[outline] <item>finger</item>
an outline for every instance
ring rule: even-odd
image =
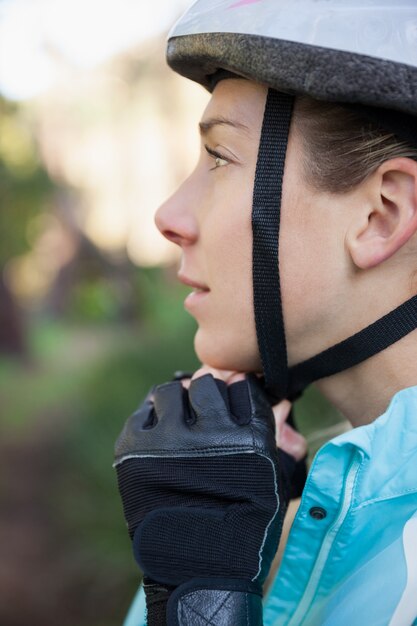
[[[236,382],[243,381],[244,381],[246,377],[244,373],[238,372],[234,372],[236,373],[232,373],[228,379],[226,381],[228,385],[230,385]]]
[[[234,372],[227,370],[223,370],[216,368],[211,367],[207,365],[204,365],[196,371],[193,375],[192,380],[199,378],[205,375],[210,374],[215,378],[222,380],[226,382],[229,377]]]
[[[198,378],[206,374],[212,374],[214,378],[221,380],[225,382],[229,385],[239,381],[245,380],[245,375],[244,373],[231,370],[225,370],[211,367],[207,365],[204,365],[196,371],[193,376],[192,379]]]
[[[220,423],[229,420],[229,412],[227,404],[227,388],[224,381],[216,382],[210,371],[205,376],[201,376],[191,381],[190,388],[188,394],[191,407],[195,412],[199,419],[200,425],[207,420],[216,420]]]
[[[183,395],[184,393],[180,381],[172,381],[157,386],[154,393],[154,406],[158,421],[162,421],[166,420],[179,422],[183,417]]]
[[[279,434],[277,432],[277,445],[293,457],[298,461],[302,460],[307,455],[307,441],[302,435],[286,423],[284,423]]]
[[[284,400],[273,407],[273,411],[276,424],[276,441],[278,446],[297,460],[303,459],[307,453],[307,443],[306,439],[286,422],[292,406],[288,400]]]
[[[291,409],[291,402],[286,399],[272,407],[275,419],[276,427],[276,431],[278,435],[283,425],[287,419]]]
[[[249,392],[249,388],[248,383],[244,376],[237,377],[226,387],[228,400],[228,405],[233,418],[239,425],[245,425],[250,423],[252,416],[252,407]]]
[[[179,381],[181,382],[183,387],[187,389],[188,389],[190,380],[191,380],[192,374],[192,373],[181,370],[178,370],[174,372],[173,380],[175,381]]]
[[[155,394],[154,394],[156,387],[156,385],[154,385],[150,390],[146,396],[143,402],[146,403],[154,403]]]

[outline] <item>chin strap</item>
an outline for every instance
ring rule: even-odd
[[[265,388],[273,402],[285,398],[295,400],[311,382],[336,374],[354,366],[383,350],[417,328],[417,294],[392,311],[349,338],[297,365],[288,368],[286,342],[281,297],[278,255],[282,185],[286,152],[294,100],[292,96],[269,89],[266,102],[255,176],[252,215],[253,247],[253,284],[255,319],[258,344],[264,372]],[[401,137],[396,114],[389,117],[391,125],[396,121],[397,135]],[[380,123],[386,118],[381,114]]]
[[[289,389],[293,397],[298,397],[308,385],[316,380],[338,373],[358,364],[390,346],[417,328],[417,294],[395,309],[356,334],[313,357],[295,366],[290,369],[290,382]]]
[[[257,337],[264,372],[266,388],[272,395],[281,398],[286,397],[289,379],[288,363],[281,298],[278,253],[281,199],[285,159],[294,100],[292,96],[268,89],[254,183],[252,217],[253,247],[253,284],[255,317]]]

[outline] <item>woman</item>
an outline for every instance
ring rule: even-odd
[[[417,622],[417,559],[415,538],[417,527],[417,306],[416,287],[417,219],[417,57],[413,43],[417,11],[411,0],[392,7],[384,0],[355,3],[342,1],[310,2],[251,0],[237,2],[200,0],[181,18],[168,39],[168,62],[176,71],[208,87],[213,95],[200,123],[202,142],[200,159],[193,173],[157,213],[156,222],[163,235],[183,248],[179,280],[195,288],[184,304],[199,324],[194,347],[204,367],[189,380],[157,387],[127,424],[116,448],[116,467],[135,555],[146,576],[149,624],[166,624],[371,625],[409,626]],[[281,446],[297,460],[303,453],[303,441],[287,427],[280,427],[291,401],[312,381],[355,427],[322,448],[314,460],[278,573],[262,606],[259,599],[276,548],[291,487],[291,460],[272,451],[273,425],[267,404],[285,398],[276,408]],[[252,449],[247,434],[250,424],[254,435]],[[230,519],[237,510],[237,521],[231,530]]]

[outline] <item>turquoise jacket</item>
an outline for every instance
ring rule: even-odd
[[[371,424],[353,429],[325,444],[317,454],[311,467],[299,509],[290,532],[280,569],[264,601],[264,626],[417,626],[417,386],[399,391],[392,399],[387,411]],[[145,602],[140,589],[123,626],[145,626]]]

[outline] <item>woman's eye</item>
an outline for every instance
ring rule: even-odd
[[[225,159],[219,156],[217,158],[216,156],[214,160],[215,162],[215,167],[214,169],[221,167],[228,164],[228,161]]]
[[[215,165],[214,167],[209,169],[214,170],[227,165],[229,164],[229,160],[223,157],[221,154],[205,145],[205,148],[210,157],[213,158]]]

